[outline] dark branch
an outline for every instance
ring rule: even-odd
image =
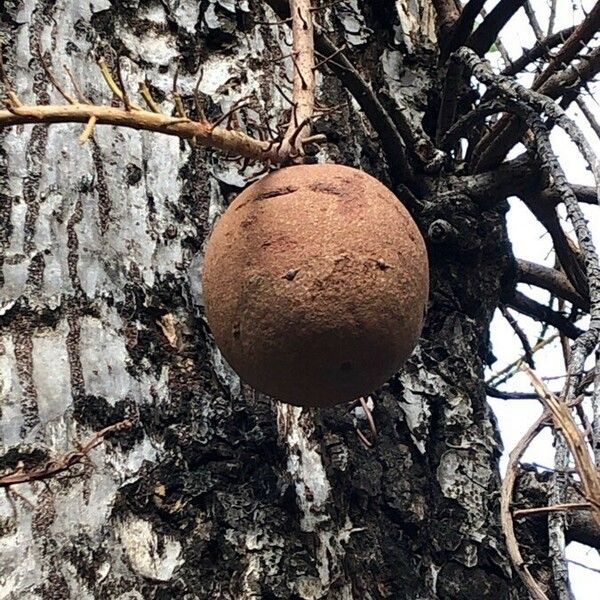
[[[538,41],[543,39],[544,36],[535,12],[531,5],[531,1],[527,0],[525,1],[524,8],[527,16],[536,38]]]
[[[543,73],[534,81],[533,88],[546,93],[544,84],[549,80],[552,75],[561,69],[570,64],[577,55],[587,44],[600,29],[600,3],[597,1],[591,11],[570,36],[561,49],[549,64]]]
[[[505,400],[535,400],[539,399],[538,394],[530,392],[519,392],[498,390],[498,389],[490,385],[486,385],[486,394],[491,397],[500,399]]]
[[[565,274],[556,269],[548,267],[524,260],[517,260],[519,282],[536,286],[548,290],[554,295],[568,301],[578,308],[587,311],[589,310],[589,301],[580,296],[573,287]]]
[[[552,238],[553,247],[562,268],[565,272],[569,280],[579,295],[587,299],[589,298],[589,289],[584,266],[578,253],[568,239],[562,228],[554,207],[556,205],[547,205],[536,198],[525,195],[522,198],[527,206],[546,229]],[[557,202],[562,200],[557,190],[555,191]]]
[[[484,207],[490,207],[509,196],[518,196],[527,202],[527,197],[539,194],[539,200],[534,201],[537,206],[552,208],[562,201],[559,191],[555,187],[543,189],[545,182],[542,177],[539,162],[533,160],[526,152],[516,158],[499,165],[496,169],[455,178],[451,180],[452,188],[468,195]],[[590,204],[598,204],[597,192],[594,187],[575,184],[569,185],[579,202]]]
[[[516,291],[513,298],[506,302],[506,304],[521,313],[538,321],[548,323],[553,326],[571,339],[576,339],[584,332],[565,317],[565,316],[534,300],[517,291]]]
[[[506,306],[502,305],[500,307],[501,312],[517,336],[521,342],[524,352],[525,361],[528,363],[531,368],[535,369],[535,364],[533,356],[533,352],[527,336],[515,318],[511,315]]]
[[[564,110],[577,98],[582,87],[600,72],[600,47],[596,47],[586,56],[581,58],[578,64],[570,64],[547,80],[539,91],[550,98],[556,99],[563,95],[560,105]],[[474,169],[479,171],[492,169],[504,160],[509,151],[519,140],[525,131],[525,127],[518,124],[515,119],[507,117],[500,120],[482,140],[475,150]],[[575,35],[575,30],[570,39]]]
[[[505,68],[502,74],[507,76],[511,76],[515,75],[524,69],[530,64],[543,57],[547,56],[549,52],[557,46],[565,42],[574,31],[577,26],[571,26],[544,39],[538,42],[530,49],[524,52],[524,54]]]
[[[590,109],[585,102],[583,98],[580,98],[576,101],[579,108],[582,112],[588,121],[592,129],[598,138],[600,139],[600,122],[596,118],[594,114]]]
[[[445,44],[443,38],[440,43],[441,47],[441,60],[445,61],[449,55],[466,42],[472,32],[475,21],[485,4],[486,0],[470,0],[464,7],[459,18],[455,24],[448,41]]]
[[[492,46],[496,40],[499,33],[520,7],[524,4],[525,0],[501,0],[488,15],[483,22],[473,33],[470,37],[466,45],[474,50],[479,56],[483,56]]]

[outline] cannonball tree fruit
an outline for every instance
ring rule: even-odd
[[[284,402],[304,406],[330,406],[368,394],[388,380],[411,354],[419,339],[428,296],[428,264],[425,244],[414,221],[396,196],[376,179],[358,169],[332,164],[295,166],[279,169],[251,185],[236,198],[217,223],[206,248],[203,272],[203,287],[206,316],[219,349],[238,375],[254,388]]]

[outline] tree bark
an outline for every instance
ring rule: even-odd
[[[403,370],[371,398],[378,433],[370,449],[361,442],[355,428],[370,434],[360,406],[307,411],[282,405],[244,386],[220,357],[203,318],[200,272],[203,245],[215,219],[261,167],[229,161],[213,150],[155,133],[98,126],[86,146],[77,142],[82,125],[35,125],[0,131],[0,472],[39,465],[74,450],[98,430],[128,418],[135,426],[108,438],[89,454],[90,461],[48,480],[12,486],[0,500],[0,598],[365,599],[512,599],[524,596],[510,569],[499,524],[499,436],[484,394],[483,370],[488,354],[488,327],[506,280],[516,276],[505,227],[503,197],[484,206],[454,195],[441,179],[432,201],[411,209],[426,236],[432,223],[444,219],[461,237],[428,242],[432,288],[426,327],[419,346]],[[50,51],[55,75],[67,82],[62,65],[69,66],[86,96],[110,105],[112,98],[94,62],[122,53],[123,78],[132,96],[145,76],[169,115],[173,106],[170,93],[180,55],[178,85],[187,109],[193,110],[193,92],[198,76],[208,118],[217,118],[252,91],[259,101],[255,110],[264,121],[290,109],[273,84],[284,85],[284,63],[271,60],[289,52],[289,29],[254,22],[276,20],[260,1],[203,0],[126,1],[6,0],[0,14],[7,69],[20,96],[37,103],[61,100],[45,76],[37,54]],[[391,107],[398,102],[411,120],[434,124],[438,116],[428,113],[429,100],[440,88],[432,5],[428,0],[360,3],[353,0],[319,13],[339,44],[346,43],[358,69]],[[392,180],[372,128],[336,78],[319,74],[317,102],[342,106],[314,123],[313,133],[326,133],[329,142],[314,157],[359,167],[389,184]]]

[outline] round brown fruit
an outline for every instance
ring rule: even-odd
[[[275,171],[242,191],[220,218],[207,244],[203,272],[204,302],[209,325],[222,354],[245,382],[270,396],[295,405],[324,407],[354,399],[373,391],[395,373],[412,352],[419,339],[428,296],[428,264],[425,244],[414,221],[395,195],[377,180],[360,170],[333,164],[293,166]]]

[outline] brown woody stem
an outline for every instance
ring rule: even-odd
[[[120,108],[77,103],[68,105],[10,105],[8,110],[0,110],[0,128],[22,124],[79,122],[88,123],[94,118],[97,125],[110,125],[157,132],[188,139],[195,138],[197,143],[248,158],[265,161],[281,162],[281,158],[269,142],[255,139],[242,132],[216,127],[207,122],[194,121],[186,118],[178,118],[143,110],[134,109],[129,111]]]
[[[311,121],[314,113],[315,79],[314,37],[311,5],[311,0],[290,0],[289,5],[292,18],[294,74],[293,81],[293,105],[291,118],[279,152],[283,160],[292,157],[303,155],[303,140],[311,135]]]

